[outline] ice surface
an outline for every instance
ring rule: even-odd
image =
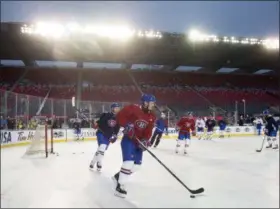
[[[187,156],[177,155],[174,152],[176,141],[170,139],[162,140],[157,149],[151,149],[155,154],[183,180],[188,187],[195,189],[202,187],[206,188],[204,195],[191,199],[188,191],[184,188],[156,161],[146,152],[144,156],[142,169],[132,176],[128,188],[128,195],[125,200],[114,196],[114,184],[110,177],[118,171],[122,163],[120,146],[119,142],[111,145],[105,156],[102,173],[87,169],[97,146],[96,141],[60,143],[55,144],[55,151],[59,152],[59,156],[53,155],[49,158],[26,159],[22,157],[27,147],[18,147],[1,149],[1,207],[79,207],[94,208],[121,207],[125,208],[146,207],[183,207],[187,208],[198,207],[279,207],[279,152],[272,150],[264,150],[260,154],[254,151],[260,147],[262,138],[258,137],[243,137],[245,138],[213,139],[216,141],[203,141],[193,140]]]

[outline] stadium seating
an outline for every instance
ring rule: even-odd
[[[280,100],[267,92],[270,91],[277,95],[278,84],[276,79],[265,76],[257,76],[225,75],[212,75],[193,73],[180,73],[172,72],[168,73],[144,71],[140,71],[131,73],[143,91],[147,93],[152,93],[156,96],[159,103],[176,106],[181,105],[198,109],[204,109],[212,105],[220,106],[224,109],[233,109],[236,101],[241,103],[244,98],[247,105],[250,106],[279,105]],[[114,101],[125,102],[139,102],[140,93],[129,75],[126,71],[95,70],[53,69],[52,68],[40,69],[8,68],[1,71],[0,89],[5,90],[10,90],[14,85],[13,92],[21,94],[43,97],[50,91],[49,98],[69,99],[76,94],[78,82],[80,82],[82,92],[81,99],[88,101],[95,101],[110,102]]]

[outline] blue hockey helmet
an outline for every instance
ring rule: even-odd
[[[263,115],[269,115],[270,113],[269,109],[266,109],[263,111]]]
[[[147,102],[156,102],[156,99],[154,95],[150,94],[143,94],[141,97],[141,101],[142,103]]]
[[[114,108],[119,107],[121,106],[117,103],[112,103],[111,105],[111,109]]]

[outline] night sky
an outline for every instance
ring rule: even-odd
[[[279,37],[279,1],[237,2],[206,2],[198,1],[189,2],[183,1],[179,2],[158,2],[154,1],[146,2],[141,1],[135,2],[124,1],[114,2],[104,1],[87,2],[67,1],[63,2],[33,1],[26,2],[22,1],[1,1],[1,21],[6,22],[30,22],[43,20],[63,21],[70,22],[75,21],[84,25],[91,23],[124,23],[136,29],[151,29],[169,32],[185,32],[193,28],[209,33],[218,35],[237,36],[247,36],[259,38],[272,37]]]

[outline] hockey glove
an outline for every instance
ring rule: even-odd
[[[115,135],[112,135],[109,139],[110,143],[115,143],[117,140],[117,135],[113,134]]]
[[[150,141],[146,139],[145,139],[138,140],[141,142],[138,142],[140,150],[141,149],[143,150],[141,151],[146,151],[148,147],[152,146],[151,145]]]
[[[130,123],[128,124],[127,125],[124,129],[123,132],[123,134],[132,139],[133,139],[135,134],[134,129],[134,125]]]

